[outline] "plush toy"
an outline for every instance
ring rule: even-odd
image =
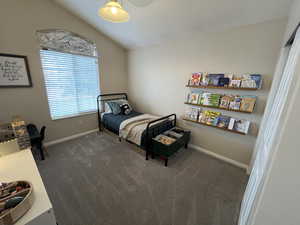
[[[122,104],[120,107],[121,109],[121,113],[124,115],[128,115],[131,111],[131,109],[129,105],[125,103],[126,104]]]

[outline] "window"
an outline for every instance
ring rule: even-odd
[[[40,52],[45,81],[51,117],[53,120],[62,118],[71,117],[93,112],[96,112],[97,108],[96,98],[99,94],[99,84],[98,61],[96,57],[85,56],[49,50],[40,50]]]

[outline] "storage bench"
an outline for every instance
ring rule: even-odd
[[[165,160],[165,166],[167,166],[169,157],[170,157],[178,151],[183,147],[187,148],[189,143],[190,137],[191,132],[183,129],[181,128],[176,127],[174,128],[169,130],[159,135],[152,139],[152,159],[156,156],[158,156]]]

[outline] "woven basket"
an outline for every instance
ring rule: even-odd
[[[15,181],[17,182],[13,182],[9,183],[6,187],[0,188],[0,203],[3,203],[14,197],[20,196],[25,198],[17,205],[13,208],[3,211],[0,214],[0,225],[12,225],[19,219],[32,207],[33,201],[33,193],[32,195],[33,190],[32,185],[30,182],[24,181]],[[15,188],[20,185],[25,186],[27,187],[15,193],[13,193],[7,196],[1,196],[5,191],[11,189]]]

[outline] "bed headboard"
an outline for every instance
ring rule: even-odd
[[[111,94],[102,94],[97,97],[97,101],[98,111],[100,113],[104,111],[104,103],[108,101],[118,100],[122,100],[123,99],[128,100],[128,97],[126,93],[113,93]]]
[[[123,99],[128,100],[128,98],[127,93],[112,93],[110,94],[102,94],[97,97],[97,106],[98,116],[99,130],[101,130],[101,113],[104,112],[105,106],[104,107],[105,102],[110,101],[117,100],[121,100]]]

